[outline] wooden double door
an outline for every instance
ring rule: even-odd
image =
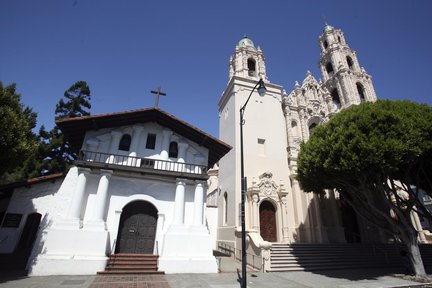
[[[277,235],[276,214],[276,210],[274,206],[271,202],[267,201],[263,201],[260,206],[259,208],[260,218],[260,234],[262,238],[266,241],[271,242],[277,242]]]
[[[156,234],[158,211],[153,205],[145,201],[135,201],[125,206],[121,215],[118,236],[117,238],[116,253],[148,254],[153,254]]]

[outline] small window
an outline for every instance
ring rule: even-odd
[[[353,59],[352,61],[351,57],[347,56],[346,58],[348,66],[350,70],[353,70],[354,66]]]
[[[332,76],[334,71],[333,68],[332,64],[329,62],[328,64],[327,62],[326,69],[326,70],[330,77],[331,76]]]
[[[170,143],[169,148],[169,157],[172,158],[177,158],[178,156],[178,143],[173,141],[173,142]]]
[[[261,155],[265,155],[265,141],[266,143],[265,139],[258,138],[257,140],[258,144],[258,151],[259,149],[258,153]]]
[[[323,43],[324,49],[327,49],[328,47],[328,43],[326,39]]]
[[[228,221],[228,199],[227,192],[225,192],[224,195],[224,204],[223,202],[224,216],[223,223],[226,225]]]
[[[254,59],[250,58],[249,58],[247,62],[248,68],[248,72],[249,76],[255,76],[256,74],[256,64]]]
[[[359,95],[360,99],[361,102],[365,102],[366,101],[365,97],[364,88],[362,84],[360,83],[356,83],[357,90]]]
[[[147,137],[146,144],[146,149],[155,149],[156,138],[156,134],[151,134],[149,133]]]
[[[131,143],[131,136],[128,134],[124,134],[121,139],[119,145],[118,150],[127,151],[129,151]]]

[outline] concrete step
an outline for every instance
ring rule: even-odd
[[[357,244],[290,244],[273,243],[270,256],[270,268],[268,271],[291,271],[316,270],[349,269],[375,267],[399,267],[403,266],[399,253],[401,246],[395,245],[387,245],[383,244],[379,245]],[[425,265],[432,265],[432,245],[419,245]]]

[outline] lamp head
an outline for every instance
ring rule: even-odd
[[[259,85],[257,89],[259,95],[262,97],[264,96],[267,90],[262,79],[259,80]]]

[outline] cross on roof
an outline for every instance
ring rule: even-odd
[[[158,108],[159,97],[162,96],[166,96],[166,93],[161,92],[161,88],[159,86],[156,91],[152,90],[151,89],[151,93],[156,94],[155,101],[155,108]]]

